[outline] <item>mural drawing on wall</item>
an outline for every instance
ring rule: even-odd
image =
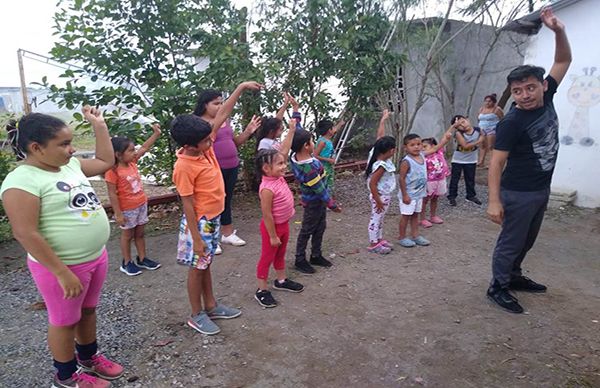
[[[590,108],[600,103],[600,76],[594,76],[594,72],[597,70],[595,66],[588,68],[583,68],[584,75],[571,75],[572,84],[568,91],[568,100],[576,108],[571,122],[567,130],[566,135],[561,138],[561,143],[567,145],[577,143],[585,147],[591,146],[597,142],[594,138],[598,133],[591,134],[590,119]],[[600,123],[594,123],[596,127]]]

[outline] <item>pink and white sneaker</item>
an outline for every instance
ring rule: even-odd
[[[124,369],[120,364],[111,361],[101,354],[102,353],[97,352],[90,360],[83,361],[78,359],[78,363],[82,370],[86,373],[91,374],[97,376],[102,379],[109,380],[115,380],[123,375]]]
[[[106,388],[111,386],[110,382],[101,378],[95,377],[88,374],[84,372],[81,366],[72,376],[72,377],[66,380],[59,380],[57,375],[55,375],[53,383],[52,388]]]
[[[393,250],[393,244],[386,240],[383,239],[379,241],[380,244],[384,246]]]

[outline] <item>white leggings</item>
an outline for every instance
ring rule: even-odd
[[[380,195],[381,201],[383,202],[384,206],[382,210],[376,209],[376,203],[371,193],[369,197],[371,204],[371,216],[368,229],[370,243],[376,243],[382,239],[383,233],[383,223],[385,215],[387,212],[391,202],[391,195]]]

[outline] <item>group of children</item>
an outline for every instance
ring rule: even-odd
[[[123,137],[110,138],[106,124],[99,110],[85,106],[84,117],[91,123],[96,135],[96,159],[82,160],[73,157],[72,132],[64,122],[50,116],[34,113],[23,117],[9,135],[16,152],[27,157],[3,182],[0,192],[15,237],[28,253],[28,266],[47,307],[49,324],[48,341],[57,372],[53,381],[53,387],[105,387],[123,374],[123,367],[98,352],[95,310],[108,268],[108,257],[105,247],[110,230],[107,216],[87,177],[104,174],[116,222],[122,230],[120,271],[130,276],[139,274],[141,269],[154,270],[160,268],[159,263],[146,257],[143,226],[148,222],[147,203],[137,165],[139,158],[150,149],[161,134],[159,125],[152,125],[153,133],[137,151],[132,141]],[[262,307],[277,307],[267,282],[270,266],[275,268],[274,290],[301,292],[305,286],[288,278],[285,269],[285,255],[290,232],[289,221],[295,213],[293,195],[284,177],[288,160],[299,184],[304,212],[296,247],[295,269],[306,274],[316,273],[314,266],[330,267],[332,263],[323,256],[321,248],[328,208],[335,212],[342,211],[333,196],[333,166],[335,162],[332,138],[343,122],[320,121],[316,126],[320,136],[315,146],[311,133],[303,129],[297,102],[288,95],[277,117],[262,120],[255,158],[262,218],[260,222],[261,252],[256,271],[257,287],[254,297]],[[187,287],[191,313],[186,324],[205,335],[217,334],[220,330],[214,320],[238,318],[242,311],[218,302],[213,292],[211,266],[220,238],[220,215],[224,207],[225,192],[223,179],[213,148],[216,133],[229,117],[243,90],[259,90],[262,86],[255,82],[244,82],[222,104],[211,123],[192,114],[178,116],[171,122],[170,135],[179,148],[173,171],[173,180],[181,199],[183,213],[179,228],[176,259],[179,264],[188,266]],[[406,247],[430,244],[418,231],[419,223],[425,227],[444,222],[436,215],[438,197],[444,194],[448,168],[443,155],[443,147],[455,133],[462,153],[472,152],[478,143],[466,118],[457,115],[439,143],[413,134],[406,136],[403,142],[406,154],[399,167],[399,194],[401,213],[399,244]],[[396,169],[392,161],[397,141],[383,132],[389,113],[384,111],[366,171],[372,209],[369,231],[369,251],[384,254],[392,250],[392,244],[382,238],[383,220],[397,186]],[[280,142],[279,137],[283,132],[283,113],[290,103],[294,109],[286,138]],[[425,197],[431,205],[431,218],[419,218]],[[132,259],[131,242],[136,246],[137,257]],[[306,249],[311,239],[311,254],[307,260]],[[411,227],[411,238],[405,237],[408,223]],[[77,245],[71,240],[77,230]]]
[[[376,141],[369,154],[365,173],[371,206],[371,215],[368,228],[369,242],[368,252],[387,254],[393,249],[393,245],[383,238],[383,222],[392,200],[392,196],[399,185],[398,196],[401,216],[399,224],[398,244],[406,248],[431,245],[429,241],[419,234],[419,226],[428,228],[435,224],[442,224],[443,220],[437,214],[438,199],[447,193],[446,178],[450,174],[444,154],[445,145],[454,137],[457,141],[459,147],[453,152],[452,167],[452,175],[448,197],[450,206],[456,206],[456,198],[461,172],[465,171],[465,182],[467,190],[467,200],[482,205],[475,193],[475,167],[477,163],[477,149],[483,140],[483,136],[478,128],[472,127],[468,118],[460,115],[453,116],[450,126],[439,142],[434,138],[421,139],[418,134],[408,134],[403,139],[403,147],[406,154],[400,163],[398,172],[392,160],[396,152],[396,139],[390,136],[385,136],[385,123],[389,116],[389,112],[384,110],[377,130]],[[430,218],[427,217],[426,204],[430,204]],[[407,236],[407,228],[410,223],[410,237]]]

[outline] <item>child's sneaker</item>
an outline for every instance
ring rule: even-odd
[[[379,243],[386,247],[391,249],[392,251],[394,247],[394,245],[386,240],[380,240]]]
[[[384,254],[382,255],[388,254],[391,252],[391,248],[387,247],[380,242],[375,245],[371,246],[370,246],[366,249],[371,253]]]
[[[297,261],[295,264],[295,268],[299,271],[306,274],[313,274],[317,271],[309,264],[309,262],[305,260],[300,260],[302,261]]]
[[[243,313],[238,309],[226,306],[221,304],[217,304],[212,310],[207,313],[208,317],[212,319],[232,319],[240,316]]]
[[[237,230],[235,230],[228,236],[222,236],[221,239],[221,243],[225,244],[229,244],[235,246],[241,246],[246,245],[246,241],[245,241],[237,236]]]
[[[309,264],[326,267],[330,267],[333,265],[330,261],[326,259],[321,255],[316,257],[311,257],[309,261],[311,263]]]
[[[145,257],[140,262],[139,257],[138,255],[136,258],[136,265],[140,268],[146,269],[149,270],[155,270],[161,267],[161,264],[150,259],[146,257]]]
[[[432,220],[430,220],[432,224],[443,224],[444,221],[439,216],[435,216],[430,219]]]
[[[208,335],[214,335],[219,333],[220,329],[209,317],[204,311],[203,311],[198,314],[189,318],[187,322],[188,326],[203,334]]]
[[[218,243],[215,251],[215,255],[221,255],[223,252],[222,248],[220,243]]]
[[[80,367],[85,373],[93,375],[105,380],[114,380],[121,377],[123,375],[124,369],[121,365],[108,359],[98,351],[90,360],[77,360]]]
[[[425,228],[429,228],[433,226],[432,222],[426,219],[424,219],[420,221],[420,225]]]
[[[119,269],[122,272],[129,276],[135,276],[141,274],[141,270],[139,268],[133,261],[134,260],[131,260],[126,264],[123,262]]]
[[[282,283],[277,280],[274,281],[274,289],[298,293],[303,291],[305,287],[301,284],[297,282],[295,282],[286,278]]]
[[[268,308],[272,308],[277,306],[277,302],[273,297],[270,291],[266,290],[257,290],[254,297],[262,307]]]
[[[422,246],[426,246],[430,245],[430,241],[421,236],[417,236],[417,237],[413,239],[414,243],[417,245]]]
[[[83,372],[82,368],[79,368],[72,376],[72,377],[66,380],[59,380],[57,375],[55,374],[53,383],[51,388],[106,388],[111,386],[110,382],[101,378],[95,377]]]

